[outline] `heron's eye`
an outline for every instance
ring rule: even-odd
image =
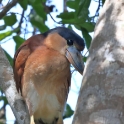
[[[67,43],[69,46],[73,45],[73,40],[68,39],[67,42]]]

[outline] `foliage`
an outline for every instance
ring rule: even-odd
[[[52,4],[53,3],[49,0],[20,0],[16,7],[19,6],[23,9],[22,10],[21,12],[15,12],[9,11],[2,19],[3,24],[1,25],[0,26],[0,42],[1,44],[9,40],[14,40],[14,41],[16,45],[15,49],[16,49],[25,41],[26,35],[33,35],[47,31],[50,27],[47,26],[45,22],[48,20],[48,14],[52,18],[56,25],[69,27],[67,28],[75,28],[80,31],[81,31],[82,35],[85,40],[86,45],[87,49],[89,49],[92,38],[89,33],[93,32],[94,30],[95,24],[94,17],[95,19],[98,15],[100,7],[102,6],[105,1],[106,0],[98,0],[99,3],[98,6],[96,13],[93,17],[90,17],[89,11],[89,7],[91,3],[92,0],[67,0],[67,2],[65,8],[69,8],[67,9],[63,9],[65,10],[61,13],[57,15],[57,18],[61,20],[60,22],[56,22],[54,18],[52,17],[51,12],[56,12],[56,6]],[[64,118],[70,117],[73,113],[73,111],[68,104],[66,108],[66,114],[65,112]],[[8,54],[10,53],[5,52],[5,53],[11,64],[12,66],[12,57]],[[86,61],[86,57],[84,57],[84,61]],[[0,99],[1,100],[6,100],[5,97],[4,99]],[[2,4],[2,2],[0,2],[1,6]],[[25,14],[28,13],[30,14]]]
[[[74,112],[71,108],[70,105],[67,104],[66,107],[66,109],[64,113],[63,119],[67,118],[72,116]]]

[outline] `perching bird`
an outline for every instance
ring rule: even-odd
[[[84,40],[77,34],[72,30],[67,28],[62,27],[58,27],[50,30],[42,34],[40,34],[33,36],[24,42],[17,51],[14,57],[14,77],[16,82],[16,86],[19,93],[20,91],[22,95],[27,104],[30,116],[34,118],[35,124],[63,124],[63,120],[62,118],[64,109],[68,94],[71,81],[70,63],[71,64],[82,74],[83,72],[83,62],[81,54],[81,52],[84,48]],[[32,118],[31,120],[31,124],[33,123]]]

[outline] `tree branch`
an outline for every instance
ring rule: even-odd
[[[124,124],[124,109],[123,111],[124,103],[124,48],[124,25],[123,27],[124,21],[124,0],[120,0],[118,3],[117,0],[106,0],[103,7],[100,15],[96,25],[94,34],[89,51],[89,56],[85,65],[85,68],[83,74],[83,79],[78,100],[77,105],[72,124]]]
[[[10,106],[17,120],[18,124],[30,124],[30,118],[28,110],[26,105],[23,99],[20,94],[19,95],[16,89],[15,84],[13,77],[13,72],[11,67],[0,45],[0,86],[3,91],[5,94],[9,104],[10,104]]]
[[[10,9],[14,6],[15,6],[18,1],[19,0],[13,0],[13,1],[6,5],[2,11],[0,13],[0,19],[2,19]]]

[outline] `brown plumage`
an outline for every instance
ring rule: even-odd
[[[14,76],[16,83],[17,90],[21,93],[28,107],[31,118],[32,116],[31,123],[33,124],[33,118],[35,122],[35,124],[63,124],[62,116],[64,108],[67,98],[71,81],[70,64],[70,63],[73,64],[76,69],[81,73],[83,72],[83,67],[82,58],[80,52],[84,47],[84,43],[83,39],[70,29],[60,27],[51,30],[45,33],[34,36],[30,38],[22,44],[18,50],[17,51],[14,58]]]

